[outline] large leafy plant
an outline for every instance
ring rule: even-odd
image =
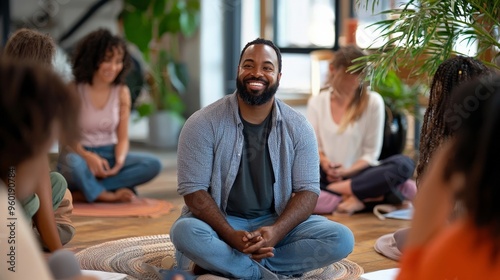
[[[188,37],[194,34],[199,26],[200,0],[124,0],[123,22],[125,35],[127,39],[139,48],[150,67],[148,81],[150,86],[151,102],[144,103],[136,108],[141,116],[148,115],[156,111],[168,110],[181,115],[184,109],[184,105],[181,96],[185,92],[188,81],[187,71],[181,60],[180,49],[180,40],[184,37]]]
[[[408,69],[411,76],[419,78],[424,77],[432,77],[441,63],[454,55],[463,55],[452,48],[457,41],[470,47],[477,43],[477,58],[487,65],[498,68],[497,60],[500,47],[499,35],[500,27],[500,0],[409,0],[404,6],[382,12],[388,17],[374,24],[381,33],[386,42],[380,47],[376,48],[368,55],[358,60],[351,70],[364,68],[373,83],[383,80],[391,70]],[[361,8],[372,9],[378,4],[379,0],[356,0]]]
[[[417,112],[415,111],[419,96],[423,95],[426,91],[424,84],[417,82],[411,85],[405,82],[393,71],[388,71],[386,76],[382,79],[379,80],[371,87],[382,96],[386,105],[387,105],[392,112],[401,114],[402,113],[408,113],[414,116],[418,116]]]

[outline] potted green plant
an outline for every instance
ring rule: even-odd
[[[384,137],[380,160],[392,155],[402,153],[405,147],[408,127],[406,114],[419,118],[417,109],[420,96],[426,92],[426,88],[422,83],[416,82],[412,85],[407,84],[400,78],[396,72],[391,70],[387,72],[383,79],[378,80],[372,85],[372,89],[380,94],[384,100],[386,107]]]
[[[390,110],[392,112],[400,114],[406,114],[415,115],[415,108],[418,104],[419,100],[419,96],[425,94],[426,88],[423,84],[417,81],[411,85],[402,80],[395,71],[391,70],[382,78],[372,85],[372,89],[381,95],[386,105]]]
[[[147,81],[150,100],[138,105],[136,109],[141,117],[149,116],[149,142],[152,146],[166,148],[174,148],[177,143],[178,135],[184,121],[183,114],[185,107],[181,95],[185,92],[188,81],[187,68],[181,59],[180,48],[180,43],[183,37],[188,37],[194,34],[199,27],[200,0],[153,0],[149,1],[135,0],[124,0],[123,20],[124,32],[127,40],[135,44],[141,51],[145,60],[149,65]]]

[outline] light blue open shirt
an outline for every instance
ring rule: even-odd
[[[240,118],[237,98],[237,94],[233,93],[194,113],[186,122],[179,137],[178,154],[178,193],[183,196],[201,190],[208,191],[223,213],[225,212],[229,195],[239,169],[244,140],[243,131],[243,124]],[[319,158],[316,139],[313,129],[304,116],[280,100],[275,98],[272,119],[272,128],[268,138],[268,144],[275,180],[273,187],[275,211],[279,215],[283,212],[293,192],[310,191],[319,195]],[[191,216],[189,209],[185,206],[182,212],[182,216]]]

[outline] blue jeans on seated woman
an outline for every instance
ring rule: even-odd
[[[69,153],[62,155],[58,163],[58,169],[68,182],[68,188],[72,191],[80,191],[85,197],[88,202],[93,202],[104,191],[112,191],[123,188],[131,188],[149,181],[158,175],[162,168],[162,165],[159,159],[150,155],[142,153],[129,152],[126,157],[124,164],[119,173],[114,176],[101,179],[96,178],[90,170],[85,160],[79,155],[75,153]],[[97,147],[84,147],[86,150],[97,154],[108,161],[110,168],[114,167],[115,161],[115,155],[114,153],[115,145],[108,145]]]
[[[354,238],[350,229],[343,225],[329,220],[321,216],[313,215],[293,229],[275,246],[274,257],[263,259],[258,263],[245,254],[231,247],[220,239],[216,232],[206,223],[194,217],[181,217],[173,225],[170,232],[170,236],[176,250],[177,269],[188,270],[192,266],[192,262],[214,274],[221,275],[225,277],[241,279],[279,279],[276,275],[269,277],[273,273],[285,276],[299,275],[315,269],[327,266],[346,257],[352,252],[354,244]],[[278,217],[275,213],[252,219],[247,219],[231,216],[225,217],[230,225],[236,230],[254,231],[261,227],[272,225]]]

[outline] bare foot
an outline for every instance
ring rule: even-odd
[[[127,188],[121,188],[123,189],[118,189],[115,193],[120,201],[123,202],[128,202],[132,201],[135,197],[135,195],[133,191]]]
[[[185,280],[185,277],[184,276],[180,274],[177,274],[171,277],[173,278],[170,279],[175,280]]]
[[[97,197],[96,202],[117,202],[115,203],[122,202],[128,202],[132,201],[135,197],[135,195],[130,189],[126,188],[121,188],[123,189],[119,189],[114,192],[105,191],[103,192]]]
[[[337,212],[340,213],[344,214],[351,215],[355,212],[362,211],[365,207],[364,203],[358,199],[353,195],[351,195],[345,199],[339,204],[337,208]]]

